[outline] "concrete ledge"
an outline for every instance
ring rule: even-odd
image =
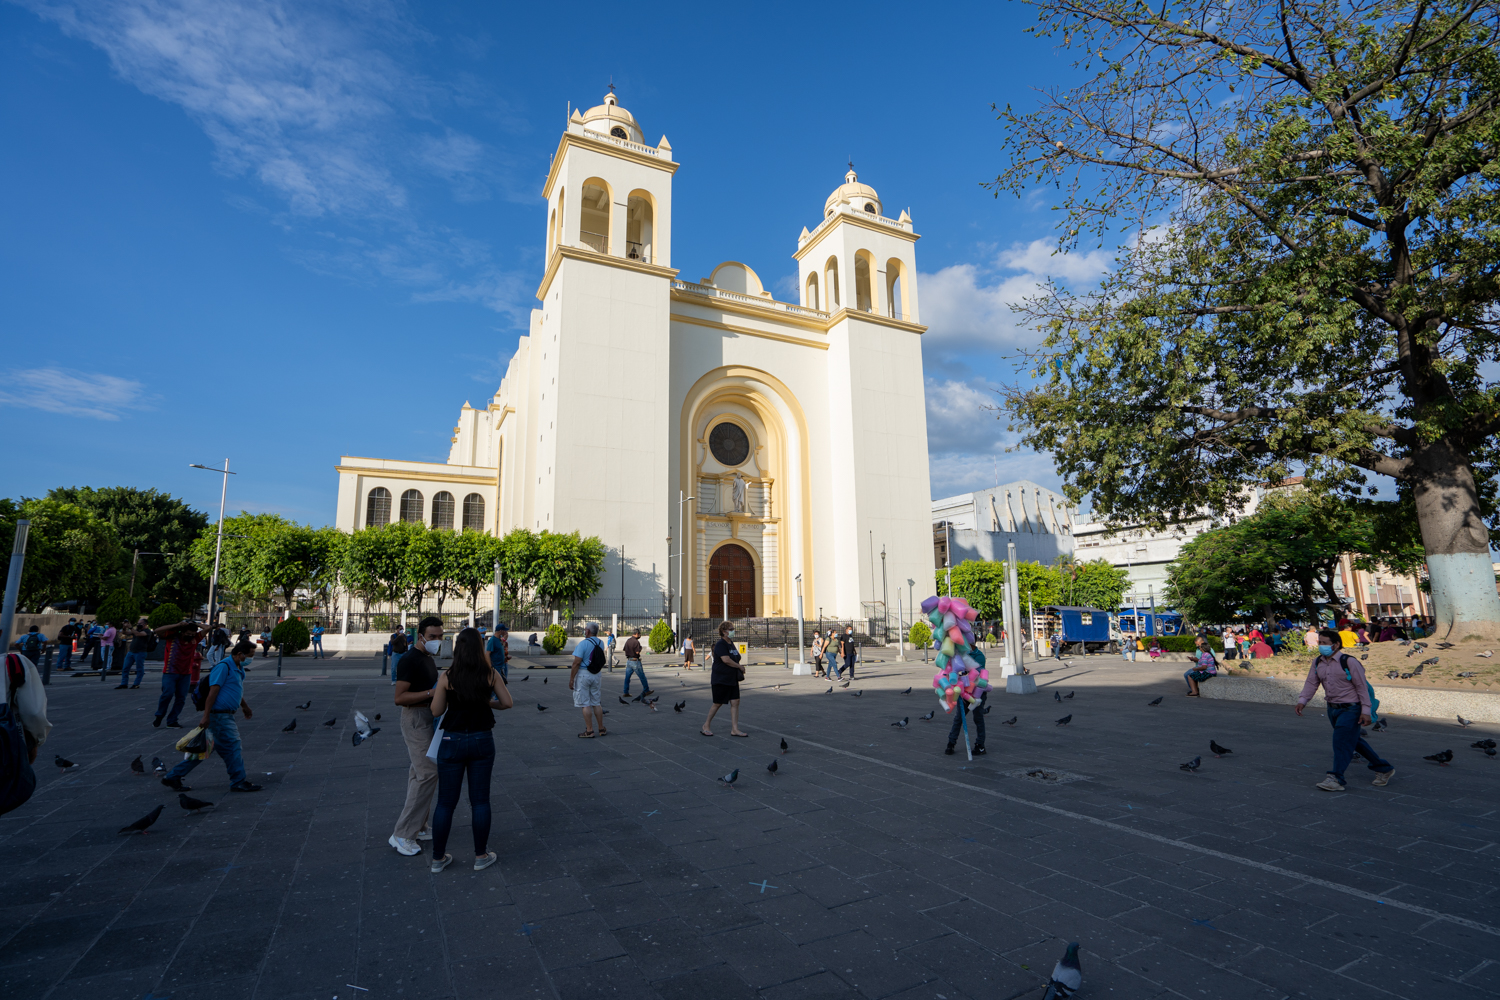
[[[1452,720],[1458,715],[1477,722],[1500,723],[1500,696],[1492,693],[1383,687],[1375,685],[1376,696],[1380,703],[1380,715],[1419,716]],[[1226,676],[1221,675],[1200,684],[1201,697],[1213,699],[1273,704],[1295,705],[1302,688],[1302,680]],[[1320,690],[1309,703],[1309,708],[1324,709],[1325,703]]]

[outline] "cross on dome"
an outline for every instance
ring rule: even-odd
[[[872,187],[859,181],[851,159],[849,163],[849,169],[845,176],[845,182],[833,191],[825,202],[825,217],[833,213],[837,205],[844,203],[857,210],[879,215],[882,210],[878,194]]]

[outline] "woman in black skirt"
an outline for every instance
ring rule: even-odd
[[[731,714],[731,736],[748,738],[748,734],[739,729],[738,713],[740,698],[740,683],[746,673],[740,662],[741,658],[732,640],[735,634],[732,622],[724,621],[719,628],[719,638],[713,647],[711,663],[711,688],[713,704],[700,731],[705,737],[714,735],[708,727],[722,705],[729,704]]]

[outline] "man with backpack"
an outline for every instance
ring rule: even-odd
[[[38,626],[32,625],[18,643],[16,644],[21,650],[34,664],[40,662],[47,640],[45,634],[41,633]]]
[[[1347,788],[1344,774],[1356,750],[1368,763],[1369,769],[1376,772],[1372,785],[1387,786],[1395,767],[1380,757],[1361,735],[1361,726],[1370,724],[1372,712],[1370,690],[1361,661],[1341,650],[1341,637],[1336,629],[1325,629],[1319,632],[1318,656],[1314,659],[1295,709],[1298,716],[1321,684],[1327,704],[1327,714],[1332,728],[1333,765],[1324,780],[1314,786],[1328,792],[1341,792]]]
[[[585,638],[576,645],[570,667],[569,688],[573,693],[574,705],[582,711],[585,729],[578,738],[594,738],[596,734],[603,737],[606,733],[603,722],[601,673],[608,662],[604,644],[598,637],[598,623],[590,622],[585,627]],[[580,667],[586,668],[580,674]]]

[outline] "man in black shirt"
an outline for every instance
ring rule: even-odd
[[[79,633],[75,619],[70,618],[68,623],[59,630],[58,637],[58,670],[72,670],[73,643]]]
[[[855,665],[858,648],[852,630],[852,626],[848,626],[845,633],[841,638],[841,651],[843,655],[848,676],[850,680],[854,680]]]
[[[744,738],[750,734],[740,731],[738,716],[740,697],[740,682],[745,675],[745,669],[740,665],[741,657],[733,641],[735,633],[732,623],[725,620],[719,627],[719,639],[713,646],[710,679],[713,704],[699,732],[705,736],[713,736],[709,726],[721,706],[728,703],[731,714],[731,736]]]
[[[133,663],[136,670],[136,678],[134,684],[129,686],[135,688],[139,687],[144,675],[147,655],[154,648],[155,642],[154,632],[149,628],[146,618],[141,618],[129,632],[129,643],[124,661],[119,688],[127,688],[129,675]]]
[[[394,703],[401,708],[401,731],[407,747],[410,763],[406,800],[388,843],[404,856],[420,854],[418,841],[431,839],[430,816],[438,780],[437,763],[426,755],[434,734],[434,720],[430,706],[439,671],[434,657],[440,650],[444,630],[441,618],[427,617],[418,624],[416,644],[401,656],[395,670]]]

